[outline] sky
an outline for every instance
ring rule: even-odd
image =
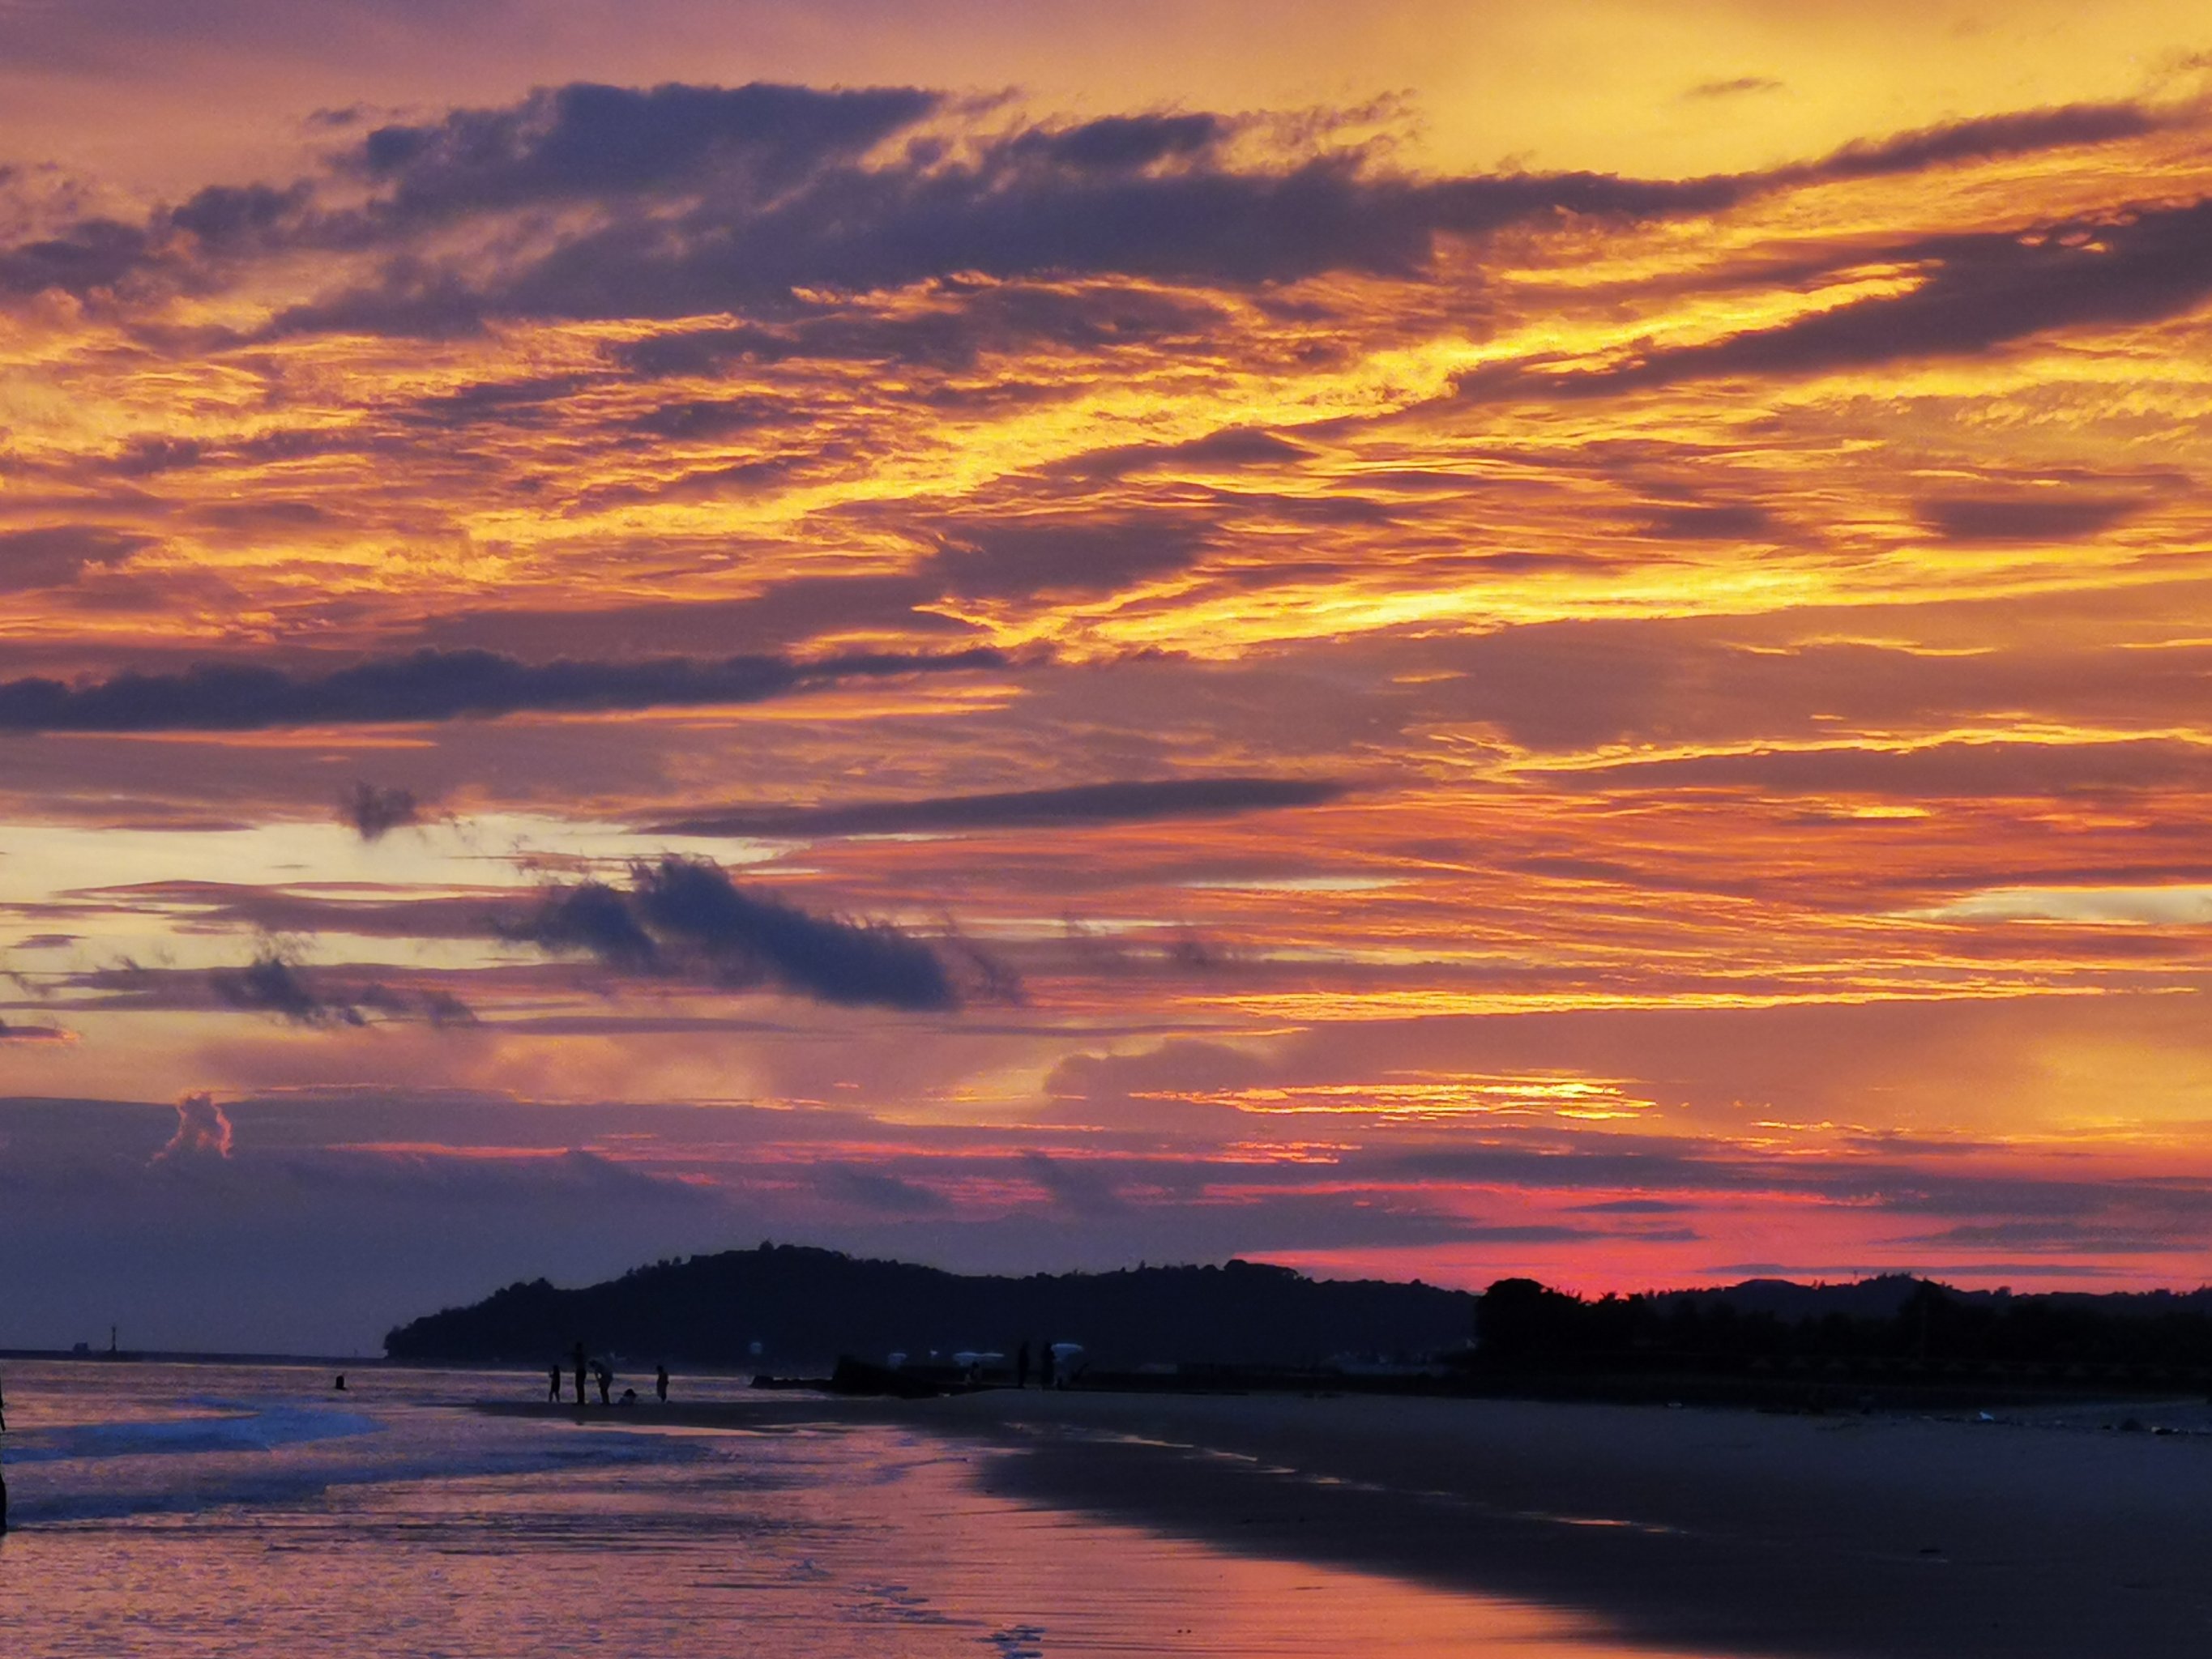
[[[0,3],[0,1342],[373,1351],[390,1324],[541,1273],[562,1283],[770,1237],[993,1272],[1246,1258],[1472,1287],[1522,1273],[1580,1292],[1902,1271],[2014,1289],[2191,1287],[2212,1277],[2211,726],[2212,25],[2195,3],[1335,3],[433,0]]]

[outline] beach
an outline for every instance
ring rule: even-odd
[[[17,1528],[0,1540],[0,1648],[15,1659],[313,1659],[323,1655],[491,1659],[677,1654],[689,1659],[1097,1659],[1136,1654],[1227,1659],[1409,1659],[1511,1654],[1515,1659],[1651,1659],[1577,1612],[1302,1559],[1241,1552],[997,1488],[992,1471],[1014,1460],[995,1436],[890,1416],[860,1403],[751,1394],[742,1378],[679,1376],[678,1408],[543,1409],[543,1374],[354,1366],[341,1395],[326,1369],[283,1365],[9,1360],[8,1471]]]
[[[15,1529],[0,1540],[0,1607],[12,1655],[288,1659],[337,1652],[543,1659],[571,1654],[1050,1659],[1136,1653],[1262,1659],[1513,1655],[1513,1659],[2197,1655],[2212,1650],[2212,1413],[2203,1404],[2054,1410],[2033,1424],[1443,1399],[994,1391],[913,1402],[750,1389],[742,1377],[678,1376],[670,1405],[546,1405],[544,1373],[358,1365],[342,1395],[317,1367],[9,1361],[7,1467]]]
[[[1678,1651],[1805,1656],[2199,1656],[2212,1645],[2212,1419],[2200,1405],[2076,1407],[2019,1421],[1813,1415],[1471,1400],[997,1392],[921,1402],[751,1401],[676,1413],[703,1426],[830,1419],[899,1423],[993,1450],[976,1476],[989,1492],[1141,1527],[1253,1557],[1330,1564],[1398,1580],[1580,1612],[1624,1640]],[[2135,1417],[2144,1432],[2107,1429]]]

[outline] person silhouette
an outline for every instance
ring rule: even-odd
[[[556,1361],[549,1367],[549,1403],[559,1403],[562,1397],[562,1368]]]
[[[656,1368],[655,1389],[659,1402],[665,1405],[668,1398],[670,1377],[665,1364],[659,1364]]]
[[[610,1395],[614,1376],[610,1368],[603,1362],[595,1362],[593,1370],[597,1386],[603,1407],[611,1404]]]
[[[575,1403],[580,1408],[586,1404],[586,1394],[587,1363],[583,1342],[579,1339],[574,1346],[573,1352]]]
[[[332,1391],[342,1392],[349,1391],[345,1374],[340,1373],[335,1376]]]
[[[1026,1389],[1030,1364],[1030,1350],[1029,1342],[1025,1340],[1018,1346],[1016,1361],[1016,1386],[1018,1390]]]

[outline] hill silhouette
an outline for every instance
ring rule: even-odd
[[[1416,1282],[1316,1281],[1285,1267],[1246,1262],[1022,1277],[974,1276],[806,1247],[764,1244],[756,1249],[656,1263],[589,1288],[559,1289],[543,1279],[510,1285],[475,1305],[418,1318],[386,1335],[386,1353],[402,1360],[547,1362],[580,1338],[593,1350],[699,1365],[785,1370],[822,1366],[842,1352],[875,1357],[902,1351],[920,1360],[965,1349],[1013,1353],[1019,1343],[1079,1342],[1092,1365],[1127,1370],[1152,1363],[1305,1367],[1342,1356],[1413,1358],[1466,1344],[1474,1330],[1475,1297]]]
[[[1888,1275],[1850,1284],[1805,1286],[1771,1279],[1710,1290],[1583,1299],[1524,1279],[1500,1279],[1480,1297],[1479,1369],[1494,1376],[1524,1371],[1610,1374],[1718,1370],[1782,1364],[1875,1374],[1887,1366],[1927,1371],[2032,1374],[2043,1382],[2105,1382],[2123,1370],[2156,1371],[2132,1380],[2194,1382],[2212,1371],[2212,1291],[2015,1295],[2008,1291],[1963,1291],[1909,1275]]]
[[[1020,1277],[969,1275],[798,1245],[762,1247],[655,1263],[596,1285],[563,1290],[539,1279],[400,1326],[386,1337],[386,1353],[399,1360],[546,1363],[581,1339],[591,1351],[684,1364],[781,1372],[824,1370],[839,1355],[947,1362],[954,1353],[1078,1342],[1094,1372],[1129,1374],[1149,1365],[1297,1372],[1347,1360],[1415,1362],[1445,1354],[1461,1385],[1515,1389],[1582,1379],[1601,1387],[1640,1377],[1731,1377],[1817,1372],[1850,1377],[2027,1376],[2052,1387],[2212,1377],[2212,1290],[2103,1294],[1960,1290],[1906,1274],[1815,1285],[1764,1278],[1727,1286],[1584,1299],[1524,1279],[1501,1279],[1480,1296],[1419,1283],[1314,1280],[1286,1267],[1246,1262]]]

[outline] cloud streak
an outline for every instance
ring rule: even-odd
[[[662,658],[629,662],[560,660],[536,665],[488,651],[427,649],[314,675],[240,664],[205,663],[176,674],[129,673],[76,687],[52,679],[28,678],[0,683],[0,730],[21,732],[129,732],[257,730],[306,726],[434,722],[535,712],[593,712],[756,702],[850,681],[1005,667],[1009,659],[983,647],[945,653],[859,653],[801,661],[763,655],[707,659]]]
[[[348,987],[331,987],[272,950],[266,950],[243,969],[216,969],[207,974],[208,990],[219,1005],[234,1010],[267,1014],[288,1024],[315,1030],[361,1029],[371,1024],[371,1014],[397,1020],[416,1020],[443,1030],[477,1024],[476,1015],[460,998],[442,988],[395,988],[376,981]]]
[[[866,801],[811,808],[735,808],[702,811],[648,824],[645,833],[703,836],[801,837],[1094,825],[1212,817],[1323,804],[1343,796],[1346,787],[1332,781],[1230,776],[1224,777],[1121,781],[1043,789],[921,799]]]

